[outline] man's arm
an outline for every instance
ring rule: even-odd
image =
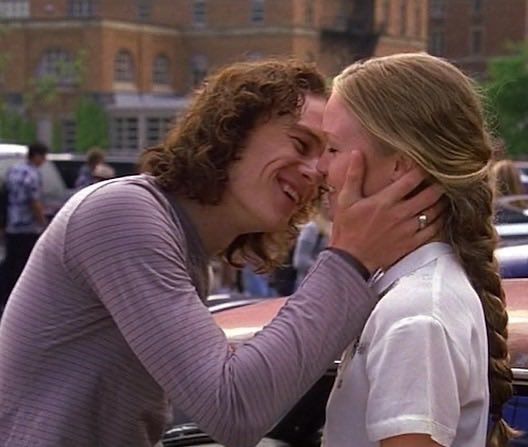
[[[39,225],[44,226],[47,224],[47,220],[44,211],[44,207],[40,200],[32,200],[30,205],[35,219]]]

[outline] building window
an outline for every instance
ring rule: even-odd
[[[170,127],[171,122],[171,118],[167,117],[148,117],[146,121],[146,141],[147,147],[151,147],[159,144],[165,137]]]
[[[479,28],[475,28],[471,30],[470,45],[470,53],[473,55],[478,55],[482,54],[483,50],[483,33],[482,29]]]
[[[472,0],[472,10],[473,14],[481,14],[483,9],[483,4],[484,0]]]
[[[30,9],[29,0],[0,0],[0,18],[26,18],[30,16]]]
[[[114,61],[114,81],[121,82],[126,82],[130,83],[135,81],[134,64],[132,54],[127,50],[120,50],[117,54]]]
[[[65,119],[60,122],[61,136],[61,150],[68,152],[75,152],[76,148],[76,121],[72,119]]]
[[[443,18],[445,15],[445,0],[431,0],[430,5],[430,9],[431,17],[434,18]]]
[[[77,81],[76,65],[73,57],[71,53],[65,50],[56,48],[52,48],[45,51],[40,59],[37,70],[37,77],[41,79],[46,78],[55,79],[60,86],[69,86],[74,85]]]
[[[306,0],[305,7],[305,24],[309,26],[315,25],[314,24],[314,1],[312,0]]]
[[[194,55],[191,61],[191,82],[193,87],[199,86],[207,75],[208,68],[208,64],[207,59],[204,55]]]
[[[444,31],[432,31],[430,41],[430,46],[429,50],[432,55],[441,56],[445,53],[445,46]]]
[[[400,35],[404,37],[407,33],[407,0],[400,0]]]
[[[151,15],[152,4],[151,0],[137,0],[137,5],[138,19],[143,21],[146,20],[150,19]]]
[[[384,27],[387,28],[390,20],[390,1],[388,0],[384,0],[383,4],[383,8],[382,12],[383,18],[382,17]]]
[[[420,38],[422,34],[422,5],[424,5],[420,2],[416,2],[415,5],[415,37]]]
[[[192,17],[192,21],[193,25],[198,26],[205,26],[207,18],[206,15],[207,11],[206,10],[206,0],[193,0]]]
[[[152,75],[153,79],[153,83],[159,85],[170,85],[170,62],[168,58],[164,55],[159,55],[154,59],[153,66],[153,73]]]
[[[114,117],[111,123],[111,141],[113,149],[124,151],[137,151],[139,146],[138,131],[138,117]]]
[[[93,5],[93,0],[69,0],[69,15],[72,17],[88,17],[92,16],[94,12]]]
[[[264,22],[264,0],[251,0],[251,14],[250,19],[251,23],[256,24],[260,24]]]

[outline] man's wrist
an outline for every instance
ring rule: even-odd
[[[350,264],[354,266],[354,267],[367,282],[372,274],[367,267],[359,260],[354,256],[348,252],[342,249],[334,247],[327,247],[325,250],[335,253],[342,257],[346,261]]]

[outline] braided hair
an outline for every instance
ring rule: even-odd
[[[503,447],[517,433],[502,419],[502,407],[512,395],[512,378],[507,343],[507,315],[504,296],[494,252],[498,238],[493,222],[494,209],[493,204],[494,190],[491,176],[492,140],[486,126],[484,109],[478,89],[473,81],[450,63],[424,53],[394,55],[356,63],[345,69],[334,81],[334,92],[339,95],[372,136],[381,150],[403,152],[431,175],[432,180],[443,186],[448,203],[443,237],[451,244],[481,302],[486,324],[489,359],[488,381],[490,394],[490,413],[492,424],[488,436],[487,447]]]

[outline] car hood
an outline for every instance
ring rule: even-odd
[[[503,280],[503,286],[505,290],[509,319],[509,337],[508,342],[511,355],[512,368],[528,368],[528,278],[525,279],[517,279]],[[219,312],[214,317],[216,321],[224,331],[230,342],[237,343],[248,339],[270,322],[287,300],[286,298],[267,298],[257,303]]]

